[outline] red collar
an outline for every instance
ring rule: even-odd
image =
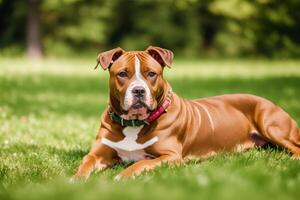
[[[136,119],[130,120],[123,119],[122,117],[115,113],[110,109],[109,110],[109,115],[112,121],[116,122],[123,126],[140,126],[145,124],[148,125],[152,122],[159,118],[160,116],[166,112],[168,107],[171,103],[171,97],[172,93],[171,89],[170,89],[161,106],[160,106],[154,111],[151,114],[148,118],[144,120],[140,120]]]
[[[168,94],[165,99],[161,106],[159,107],[153,112],[151,114],[146,120],[149,124],[150,123],[160,117],[163,113],[167,112],[167,109],[171,102],[171,91],[169,91]]]

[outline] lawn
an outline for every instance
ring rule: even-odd
[[[95,63],[94,59],[64,59],[60,60],[48,59],[44,62],[34,63],[21,59],[0,58],[0,199],[111,199],[184,199],[188,198],[201,199],[220,199],[224,200],[241,199],[245,200],[250,199],[298,199],[300,195],[300,161],[291,159],[287,152],[275,149],[253,150],[241,153],[223,153],[204,161],[192,161],[181,166],[175,167],[164,165],[153,172],[146,173],[134,180],[117,182],[112,178],[129,164],[116,166],[103,172],[95,174],[86,182],[71,184],[68,180],[74,173],[82,158],[88,151],[96,135],[99,124],[100,115],[107,102],[108,91],[107,87],[108,73],[99,69],[94,72],[93,67]],[[282,106],[300,124],[300,61],[286,60],[194,60],[190,61],[176,60],[173,67],[165,70],[165,76],[170,82],[174,91],[180,95],[190,99],[227,93],[251,93],[265,97]]]

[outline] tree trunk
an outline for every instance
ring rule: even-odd
[[[27,0],[28,11],[27,18],[26,37],[26,41],[27,55],[29,58],[36,59],[41,59],[43,55],[42,50],[41,34],[40,25],[40,16],[39,9],[38,0]]]

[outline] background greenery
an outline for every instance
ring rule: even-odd
[[[169,48],[175,51],[177,56],[190,57],[208,56],[235,57],[239,56],[296,57],[300,56],[300,0],[294,0],[168,0],[41,0],[0,0],[0,41],[1,53],[5,55],[22,54],[26,48],[26,34],[29,28],[28,17],[32,2],[37,4],[40,23],[42,49],[45,55],[51,55],[60,56],[84,54],[95,54],[95,51],[103,51],[120,45],[125,49],[131,50],[138,49],[144,49],[151,44]]]
[[[86,59],[78,58],[58,60],[54,59],[47,59],[39,63],[32,63],[22,59],[3,58],[0,62],[0,89],[1,93],[0,104],[0,199],[131,199],[185,199],[189,198],[200,199],[222,199],[226,200],[239,199],[298,199],[300,192],[300,160],[292,160],[287,152],[273,149],[259,150],[253,150],[242,153],[225,153],[201,162],[192,161],[179,167],[173,167],[163,166],[153,172],[144,174],[136,180],[121,182],[113,182],[113,177],[127,165],[120,165],[92,176],[90,180],[85,183],[70,184],[68,180],[74,173],[82,158],[88,151],[95,138],[99,124],[100,114],[106,105],[108,93],[107,83],[108,73],[101,70],[93,71],[94,59]],[[299,94],[300,76],[299,61],[289,60],[278,61],[258,60],[180,60],[176,59],[172,69],[165,69],[165,76],[170,82],[175,92],[187,98],[196,98],[227,93],[247,92],[266,97],[284,108],[299,124],[300,120]]]

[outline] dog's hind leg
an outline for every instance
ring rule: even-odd
[[[255,119],[254,119],[261,134],[265,138],[270,142],[284,148],[288,149],[292,153],[294,158],[300,158],[300,132],[296,122],[281,108],[268,101],[260,103],[256,106],[255,115]]]

